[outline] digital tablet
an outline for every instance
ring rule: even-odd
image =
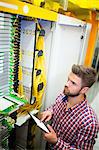
[[[45,124],[40,120],[36,117],[30,113],[28,113],[32,118],[35,122],[39,128],[41,128],[44,132],[49,133],[49,131]]]

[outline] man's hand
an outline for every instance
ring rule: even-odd
[[[52,113],[49,111],[45,111],[40,114],[41,118],[41,121],[47,122],[48,121],[52,118]]]
[[[43,136],[44,140],[48,141],[50,143],[55,144],[57,141],[57,136],[55,132],[51,126],[49,125],[47,125],[48,129],[49,129],[49,133],[47,133],[43,132]]]

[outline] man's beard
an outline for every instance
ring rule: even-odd
[[[65,86],[64,91],[63,90],[64,95],[71,97],[75,97],[80,95],[81,88],[77,93],[70,93],[70,92],[67,86]]]

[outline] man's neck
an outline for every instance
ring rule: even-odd
[[[68,97],[68,102],[70,106],[71,107],[72,107],[77,104],[78,104],[82,101],[84,100],[84,95],[80,94],[79,96],[73,97]]]

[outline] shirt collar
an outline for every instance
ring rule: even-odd
[[[66,102],[68,100],[68,96],[65,95],[62,99],[63,102]]]
[[[83,100],[79,103],[70,108],[71,110],[75,109],[79,109],[82,108],[86,103],[87,105],[87,99],[83,98],[85,99]]]

